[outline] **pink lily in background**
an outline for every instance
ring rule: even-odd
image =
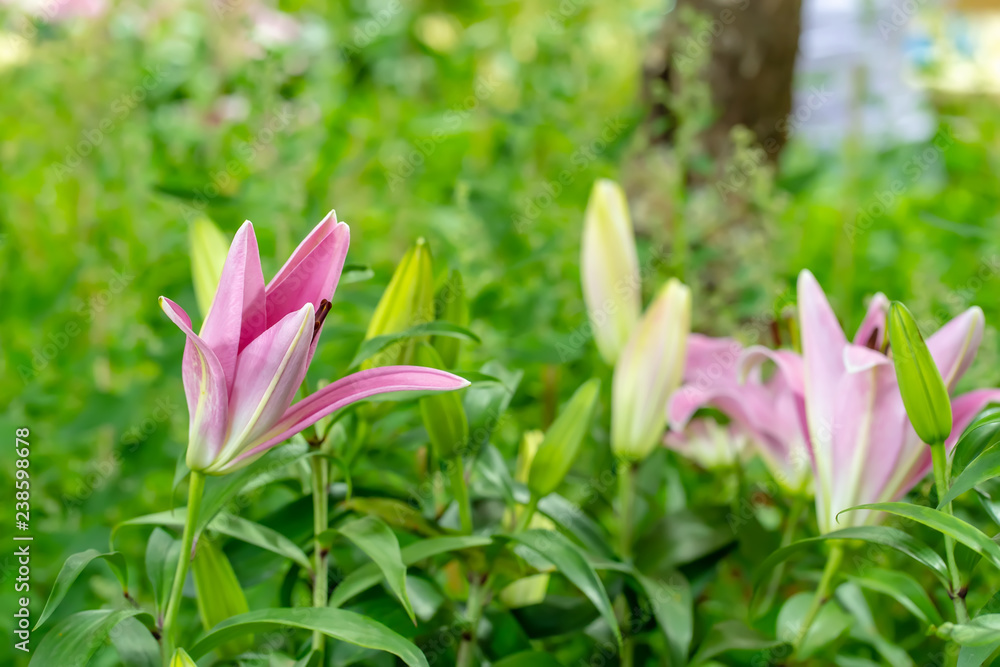
[[[730,428],[735,435],[742,435],[762,457],[778,483],[791,492],[802,492],[809,484],[810,470],[804,414],[802,359],[796,353],[786,350],[771,350],[758,345],[745,350],[736,340],[692,334],[689,340],[688,357],[685,369],[685,383],[673,396],[668,406],[668,416],[672,431],[666,442],[670,446],[688,454],[700,443],[707,444],[704,438],[697,438],[683,448],[678,447],[688,429],[700,420],[691,421],[697,410],[706,407],[717,408],[732,420]],[[773,361],[777,369],[768,379],[764,379],[761,366],[766,361]]]
[[[880,514],[861,511],[836,516],[840,511],[856,505],[897,500],[906,494],[932,469],[931,450],[914,432],[904,409],[891,358],[885,352],[887,300],[883,294],[876,294],[852,343],[848,341],[817,280],[805,269],[798,277],[798,300],[804,368],[804,399],[815,478],[816,505],[819,528],[823,534],[839,527],[876,523]],[[975,356],[983,335],[984,317],[980,308],[974,306],[952,320],[926,340],[929,349],[950,393]],[[980,389],[952,398],[953,428],[945,447],[952,448],[964,429],[987,404],[1000,401],[999,389]]]
[[[186,461],[191,470],[218,475],[239,469],[330,413],[357,401],[382,393],[404,391],[448,391],[468,386],[468,381],[446,372],[424,367],[390,366],[358,372],[334,382],[292,405],[293,399],[305,377],[346,258],[349,242],[349,226],[337,222],[332,211],[302,242],[269,284],[265,287],[254,229],[249,220],[239,229],[230,248],[219,285],[199,335],[193,331],[189,317],[175,302],[160,296],[162,310],[187,336],[181,372],[191,421]]]

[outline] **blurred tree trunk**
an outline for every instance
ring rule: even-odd
[[[716,158],[726,158],[730,152],[730,129],[736,125],[743,125],[753,132],[771,161],[776,160],[787,139],[787,119],[791,111],[793,76],[801,23],[801,0],[766,0],[758,2],[750,0],[679,0],[669,16],[656,52],[648,61],[646,74],[647,90],[659,79],[671,93],[675,93],[680,79],[674,59],[680,57],[706,57],[707,61],[702,79],[708,84],[716,117],[702,137],[709,154]],[[655,99],[650,118],[665,127],[654,135],[654,141],[671,143],[675,125],[671,110]],[[678,18],[687,9],[694,9],[708,20],[708,24],[694,31]]]

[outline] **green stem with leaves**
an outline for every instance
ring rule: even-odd
[[[619,550],[622,561],[629,564],[632,559],[633,528],[635,495],[634,482],[635,464],[629,461],[619,462],[618,479],[619,515]],[[632,667],[634,660],[634,646],[629,630],[631,623],[631,612],[627,596],[623,592],[623,620],[624,632],[620,665],[624,667]]]
[[[327,530],[329,523],[329,464],[324,456],[318,454],[310,457],[312,488],[314,528],[314,547],[313,551],[314,569],[313,608],[325,608],[328,603],[328,580],[327,551],[321,540],[321,535]],[[313,631],[313,650],[321,654],[325,651],[325,636],[322,632]]]
[[[520,532],[527,530],[536,511],[540,499],[533,493],[530,497],[528,504],[525,507],[521,508],[517,523],[515,527],[515,532]]]
[[[454,499],[458,505],[460,516],[462,534],[471,534],[473,530],[473,525],[471,509],[463,462],[460,455],[450,460],[447,464]]]
[[[192,556],[194,540],[205,483],[205,476],[200,472],[194,471],[190,473],[187,513],[182,535],[181,547],[164,618],[162,639],[163,659],[164,667],[169,667],[176,644],[176,623],[184,586]]]
[[[830,587],[843,559],[843,546],[839,543],[834,543],[830,550],[825,568],[822,574],[821,579],[802,624],[794,646],[797,651],[805,639],[823,604],[827,601],[830,591]]]
[[[950,536],[944,535],[945,543],[946,557],[951,583],[949,594],[953,601],[957,622],[962,623],[969,621],[969,617],[965,599],[965,592],[962,587],[961,576],[955,558],[955,546],[954,541]],[[944,442],[930,445],[931,449],[937,494],[939,499],[943,499],[949,490],[950,465],[947,459]],[[952,514],[952,505],[948,503],[943,509],[948,515]]]

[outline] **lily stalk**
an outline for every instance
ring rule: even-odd
[[[173,658],[176,639],[176,623],[185,581],[191,561],[196,527],[205,483],[205,476],[197,471],[192,471],[190,476],[188,498],[187,513],[182,536],[182,543],[163,623],[162,646],[163,663],[165,667],[169,667]]]
[[[321,535],[326,531],[329,524],[329,463],[323,455],[314,455],[310,459],[314,520],[314,575],[313,604],[314,608],[325,608],[328,603],[328,567],[327,562],[328,552],[321,540]],[[313,631],[313,651],[322,655],[325,648],[325,634],[319,631]]]

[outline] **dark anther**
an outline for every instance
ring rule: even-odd
[[[878,327],[877,329],[873,329],[870,335],[866,341],[864,345],[868,348],[877,351],[879,348],[877,342],[879,331]]]
[[[316,336],[318,335],[323,323],[331,308],[331,303],[329,300],[323,299],[320,304],[316,312],[313,335],[312,340],[315,340]]]
[[[781,334],[780,325],[778,320],[773,319],[770,321],[770,325],[772,336],[774,341],[775,347],[781,347]]]

